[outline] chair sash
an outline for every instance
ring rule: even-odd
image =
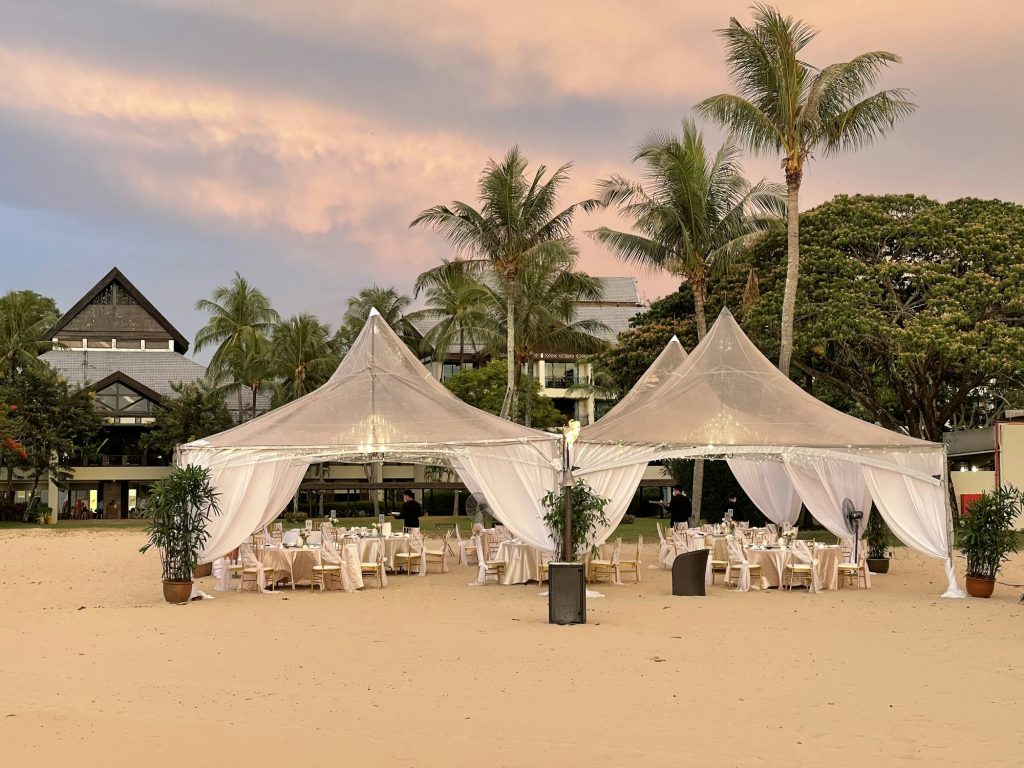
[[[411,554],[418,554],[420,563],[417,576],[426,577],[426,565],[427,561],[425,541],[420,530],[416,530],[410,533],[409,544],[409,550]]]
[[[216,577],[217,581],[214,587],[215,591],[230,591],[230,580],[231,572],[229,567],[231,563],[227,555],[215,560],[212,565],[212,575]]]
[[[750,567],[740,542],[734,539],[728,541],[728,564],[726,568],[725,578],[727,582],[731,581],[734,569],[738,570],[739,574],[737,578],[737,587],[738,591],[745,592],[749,591],[751,586]]]
[[[266,579],[262,564],[257,558],[249,544],[245,543],[239,547],[240,557],[244,568],[256,568],[256,574],[257,586],[260,591],[266,590]]]
[[[814,551],[813,552],[805,541],[795,541],[790,549],[790,553],[794,561],[811,566],[811,584],[809,588],[811,593],[817,593],[821,591],[822,586],[819,560]]]

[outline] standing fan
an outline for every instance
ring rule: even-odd
[[[475,492],[468,497],[466,503],[466,514],[473,518],[474,523],[478,523],[485,527],[492,527],[484,521],[491,522],[493,519],[489,512],[489,505],[483,493]]]
[[[845,519],[848,531],[853,535],[854,539],[853,563],[859,563],[859,533],[860,521],[863,517],[863,512],[855,509],[853,502],[849,498],[845,498],[842,506],[844,519]]]

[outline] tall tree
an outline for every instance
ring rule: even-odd
[[[713,154],[705,146],[702,133],[692,120],[684,120],[681,137],[653,133],[643,140],[633,159],[644,164],[645,181],[640,184],[616,175],[598,183],[601,205],[617,207],[620,214],[632,225],[634,232],[620,232],[604,226],[590,233],[594,239],[610,248],[620,258],[649,269],[666,270],[692,287],[699,340],[707,333],[706,304],[710,274],[729,268],[771,221],[785,212],[782,186],[761,181],[751,185],[743,175],[738,144],[731,137]]]
[[[481,350],[481,345],[488,337],[488,316],[485,303],[488,298],[488,288],[474,275],[463,269],[450,269],[446,260],[441,270],[425,272],[418,277],[415,287],[415,294],[425,293],[426,308],[409,314],[409,322],[423,321],[434,324],[424,333],[420,350],[432,352],[435,360],[443,360],[451,346],[458,346],[459,370],[464,369],[466,344],[470,345],[476,356]]]
[[[337,367],[339,359],[331,344],[329,328],[313,316],[306,313],[292,317],[274,327],[271,344],[271,353],[274,370],[281,383],[275,395],[274,406],[279,405],[301,397],[323,384]]]
[[[52,348],[52,342],[46,338],[46,332],[60,317],[55,301],[29,290],[11,291],[0,297],[0,379],[10,379],[18,367],[35,364],[39,355]]]
[[[504,401],[505,381],[505,367],[500,361],[494,360],[479,368],[465,370],[446,379],[444,384],[452,393],[469,404],[493,414],[499,414]],[[558,426],[564,424],[565,418],[548,397],[541,394],[539,382],[534,381],[532,385],[534,389],[533,397],[529,398],[521,391],[521,399],[530,404],[531,410],[531,421],[536,428],[544,429]],[[525,379],[519,382],[520,391],[526,387]]]
[[[729,268],[771,221],[785,211],[782,186],[760,181],[752,185],[743,175],[738,144],[731,137],[713,154],[705,146],[702,134],[694,121],[686,119],[681,137],[652,133],[642,142],[633,159],[644,164],[645,180],[640,184],[615,175],[599,183],[600,199],[605,206],[616,206],[635,231],[621,232],[603,226],[590,234],[622,259],[649,268],[665,270],[677,276],[690,286],[693,294],[698,341],[707,333],[706,306],[710,274]],[[693,516],[700,517],[704,461],[697,460],[693,474]]]
[[[818,34],[816,29],[767,5],[753,5],[753,24],[748,27],[731,17],[728,27],[717,32],[725,43],[726,57],[736,94],[719,94],[695,105],[698,112],[719,122],[755,153],[780,153],[787,186],[788,227],[786,288],[782,309],[779,369],[788,376],[793,347],[793,323],[800,264],[799,229],[799,194],[805,163],[816,153],[826,156],[866,146],[893,129],[898,120],[911,114],[915,108],[906,89],[888,89],[867,96],[884,69],[902,60],[896,54],[876,50],[818,69],[800,59],[802,51]]]
[[[243,418],[242,388],[244,384],[242,373],[238,366],[251,357],[254,336],[261,336],[266,338],[280,319],[267,296],[236,272],[230,286],[217,286],[210,299],[199,299],[195,304],[195,309],[209,313],[210,317],[206,325],[198,331],[195,340],[195,352],[209,346],[218,345],[209,367],[214,374],[226,373],[237,391],[238,417],[240,422]],[[248,355],[240,348],[248,337],[250,349]]]
[[[522,409],[523,423],[532,427],[532,400],[534,392],[533,364],[542,353],[580,355],[597,353],[608,345],[601,334],[608,333],[608,327],[597,320],[577,318],[577,303],[582,300],[599,301],[604,295],[601,281],[575,269],[575,257],[558,252],[536,254],[525,262],[516,279],[515,344],[516,376],[526,369],[526,385],[518,387],[527,400]],[[490,307],[497,308],[507,304],[507,283],[499,280],[491,291]],[[495,329],[492,336],[503,336],[505,313],[497,312],[492,314]],[[517,420],[519,415],[517,407],[512,414]]]
[[[363,289],[355,296],[348,299],[346,310],[334,338],[335,347],[343,354],[347,351],[364,326],[371,310],[376,309],[384,320],[406,344],[415,349],[417,342],[415,332],[405,316],[406,311],[412,302],[411,298],[398,292],[395,287],[382,287],[374,285]]]
[[[232,418],[221,393],[203,380],[191,384],[171,383],[174,395],[163,400],[162,407],[156,412],[153,427],[142,436],[140,443],[144,451],[158,451],[169,460],[176,446],[228,429],[232,426]]]
[[[541,165],[530,179],[527,175],[528,161],[514,145],[501,162],[489,160],[478,182],[479,210],[466,203],[457,201],[423,210],[409,226],[426,226],[440,233],[464,260],[441,265],[437,270],[469,269],[478,274],[489,272],[506,284],[506,393],[500,415],[509,419],[515,395],[515,333],[516,279],[529,258],[543,253],[573,256],[578,252],[570,229],[577,207],[592,208],[597,201],[587,200],[558,210],[558,190],[567,181],[570,164],[563,165],[548,176],[546,166]]]

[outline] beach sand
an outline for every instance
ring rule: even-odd
[[[667,572],[647,569],[657,553],[648,547],[642,585],[598,586],[607,597],[590,601],[586,626],[548,626],[547,604],[538,585],[470,587],[472,568],[422,578],[395,576],[383,591],[313,594],[307,589],[260,595],[212,592],[212,578],[201,585],[217,599],[173,607],[162,602],[157,555],[139,555],[140,531],[0,530],[0,763],[10,766],[111,766],[230,765],[492,766],[614,764],[618,765],[811,766],[1017,766],[1024,763],[1024,740],[1019,707],[1024,694],[1024,607],[1016,602],[1022,590],[998,585],[991,600],[945,600],[942,563],[902,550],[870,591],[734,593],[715,586],[707,598],[673,598]],[[1024,583],[1024,557],[1016,556],[1000,579]]]

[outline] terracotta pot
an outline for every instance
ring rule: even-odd
[[[163,581],[163,593],[166,601],[173,604],[180,604],[187,603],[191,595],[193,581]]]
[[[880,574],[886,574],[889,570],[889,558],[867,558],[866,561],[869,569],[871,573]]]
[[[966,576],[966,592],[973,597],[984,598],[989,598],[993,592],[995,583],[995,579],[985,579]]]
[[[197,566],[194,570],[194,579],[204,578],[212,575],[212,562]]]

